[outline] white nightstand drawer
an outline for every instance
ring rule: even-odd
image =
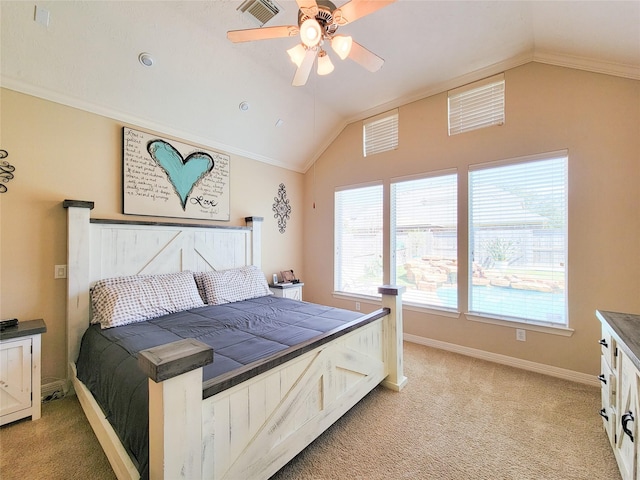
[[[269,285],[270,290],[278,297],[287,298],[295,300],[302,301],[302,291],[303,283],[289,283],[285,284],[281,284]]]

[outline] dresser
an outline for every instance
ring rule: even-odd
[[[279,297],[288,298],[300,301],[302,301],[302,288],[305,284],[300,282],[301,283],[290,283],[270,284],[269,288],[275,296]]]
[[[33,420],[39,419],[41,415],[41,334],[46,332],[46,324],[41,318],[37,320],[22,321],[16,326],[0,331],[0,426],[30,416]]]
[[[640,315],[597,310],[596,315],[602,324],[601,353],[601,373],[598,377],[601,383],[602,408],[600,412],[606,433],[616,458],[621,475],[624,480],[640,479],[640,464],[638,457],[640,409]]]

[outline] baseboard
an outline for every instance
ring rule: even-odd
[[[63,379],[59,379],[41,386],[41,401],[50,400],[56,398],[61,398],[69,393],[69,389],[68,382]],[[59,394],[54,397],[52,397],[55,393]]]
[[[419,344],[468,356],[543,374],[596,387],[600,387],[600,382],[596,376],[529,361],[459,345],[410,334],[405,333],[403,337],[405,341]]]

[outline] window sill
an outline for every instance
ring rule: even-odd
[[[372,296],[361,294],[353,294],[342,292],[337,292],[332,292],[333,297],[339,299],[343,300],[356,301],[361,301],[367,303],[375,304],[380,305],[381,303],[381,296]]]
[[[445,317],[456,318],[460,318],[460,312],[455,310],[442,308],[442,309],[410,303],[403,301],[403,310],[436,315]],[[332,294],[334,298],[351,301],[357,301],[379,305],[381,304],[381,297],[372,296],[361,294],[351,294],[343,292],[338,292],[334,291]]]
[[[486,316],[479,314],[470,312],[466,312],[465,315],[468,320],[520,329],[550,334],[568,337],[572,336],[575,330],[565,326],[549,324],[520,321],[496,317]]]
[[[452,309],[430,307],[414,303],[410,303],[403,301],[403,308],[404,310],[435,315],[452,318],[460,318],[460,312]]]

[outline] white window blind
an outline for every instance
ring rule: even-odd
[[[363,122],[363,149],[365,157],[378,153],[398,149],[398,109],[394,110],[371,118]]]
[[[383,185],[370,185],[337,191],[335,195],[335,224],[334,289],[338,292],[377,296],[377,288],[383,284],[383,266],[382,262],[383,246]]]
[[[537,158],[513,164],[486,165],[471,169],[469,177],[470,270],[469,275],[469,312],[493,317],[532,323],[567,326],[567,162],[566,151],[543,159]]]
[[[406,286],[402,302],[429,307],[456,310],[458,305],[457,284],[457,174],[454,172],[422,178],[410,179],[391,183],[391,223],[393,248],[392,283]]]
[[[448,92],[449,128],[449,136],[493,125],[502,125],[505,120],[505,86],[504,75],[500,74]]]

